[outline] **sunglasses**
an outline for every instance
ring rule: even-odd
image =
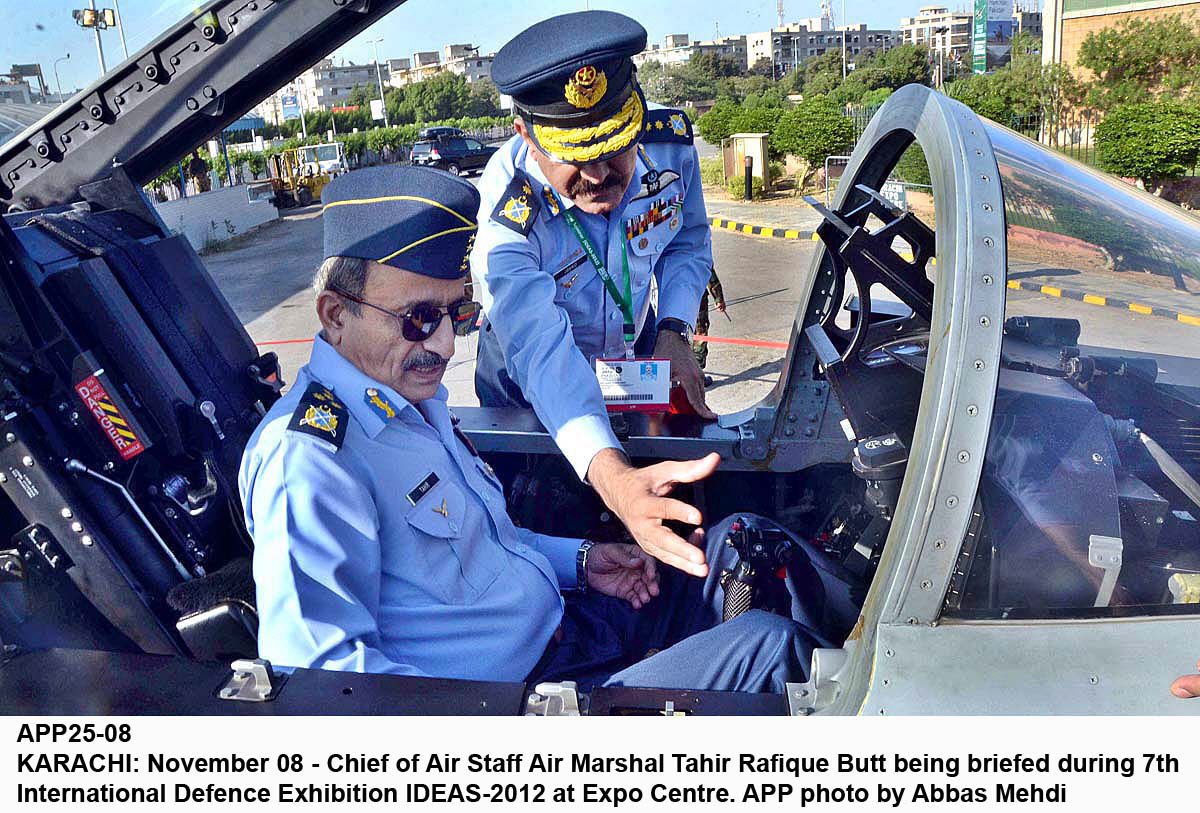
[[[481,312],[481,304],[474,301],[462,301],[443,307],[427,304],[419,304],[404,313],[392,311],[366,301],[336,287],[330,287],[333,291],[343,298],[374,309],[393,317],[400,323],[402,337],[409,342],[419,342],[429,339],[436,331],[445,315],[450,317],[453,331],[457,336],[467,336],[476,329],[478,317]]]

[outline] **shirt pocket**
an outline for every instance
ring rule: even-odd
[[[571,255],[556,264],[554,275],[556,286],[555,300],[560,304],[572,302],[597,274],[595,267],[588,259],[585,253],[580,249],[578,254]]]
[[[450,604],[468,604],[474,602],[497,578],[504,562],[492,549],[498,546],[479,521],[472,522],[468,512],[468,498],[458,486],[443,479],[407,513],[406,518],[420,548],[420,559],[424,560],[425,576],[431,592]]]
[[[638,257],[658,257],[682,228],[682,212],[674,212],[659,223],[643,232],[634,236],[628,240],[629,250]]]

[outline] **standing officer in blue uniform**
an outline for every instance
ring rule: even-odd
[[[557,676],[632,685],[774,692],[801,674],[817,638],[792,620],[754,610],[722,625],[715,574],[705,581],[674,573],[660,577],[654,561],[636,546],[546,536],[515,527],[508,517],[501,484],[455,425],[441,380],[458,336],[472,330],[480,307],[464,298],[468,251],[475,236],[479,195],[468,182],[434,169],[385,167],[357,171],[333,180],[322,193],[326,257],[314,280],[321,330],[293,388],[270,409],[245,450],[239,480],[247,525],[253,537],[260,654],[277,664],[338,670],[511,681]],[[562,589],[585,589],[587,593],[564,604]],[[723,539],[717,531],[710,556]]]
[[[694,410],[705,419],[715,417],[705,404],[703,377],[690,346],[693,322],[712,267],[711,243],[691,125],[681,110],[648,110],[630,57],[646,47],[646,30],[633,19],[613,12],[590,11],[562,15],[533,25],[504,46],[493,60],[492,77],[501,92],[512,96],[517,134],[491,158],[481,180],[480,235],[470,259],[487,318],[479,345],[475,386],[482,406],[531,406],[579,477],[587,480],[646,550],[667,563],[701,577],[707,572],[702,554],[660,524],[664,518],[699,525],[699,512],[660,500],[670,483],[698,480],[716,468],[716,458],[638,470],[629,465],[610,426],[593,366],[597,358],[662,357],[671,360],[671,378],[683,387]],[[658,315],[649,302],[652,277],[658,286]]]

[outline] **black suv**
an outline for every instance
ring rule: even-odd
[[[468,174],[473,171],[481,171],[498,148],[485,145],[473,138],[456,136],[415,142],[411,154],[412,165],[428,166],[446,170],[455,175]]]

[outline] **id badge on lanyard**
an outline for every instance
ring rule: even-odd
[[[595,362],[596,373],[607,412],[642,411],[666,412],[669,408],[671,389],[671,361],[665,358],[613,359],[597,358]]]

